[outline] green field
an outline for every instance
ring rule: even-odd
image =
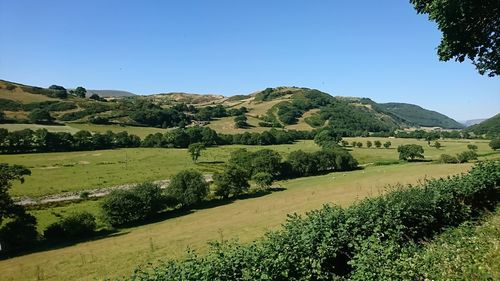
[[[286,218],[286,214],[295,212],[302,213],[312,209],[316,209],[329,202],[345,205],[368,196],[375,196],[388,190],[388,185],[411,183],[415,183],[426,178],[441,177],[468,171],[470,164],[446,165],[427,163],[408,164],[384,166],[371,166],[363,170],[290,180],[277,183],[287,189],[261,197],[235,201],[226,205],[200,210],[196,210],[192,213],[151,224],[123,230],[115,236],[77,244],[73,246],[35,253],[0,261],[0,270],[3,280],[28,280],[32,279],[55,280],[84,280],[130,274],[137,265],[171,257],[179,257],[183,255],[187,247],[203,251],[208,240],[239,238],[243,242],[255,239],[267,231],[278,228]],[[41,220],[50,220],[50,210],[33,212]],[[94,204],[85,202],[64,207],[64,212],[70,212],[75,209],[81,209],[83,204]]]
[[[246,148],[253,151],[264,148],[274,149],[279,152],[285,157],[289,152],[301,149],[305,151],[314,151],[320,149],[311,141],[300,141],[290,145],[256,146],[232,145],[228,146],[212,147],[202,152],[202,155],[196,164],[190,159],[186,149],[138,148],[76,152],[47,153],[8,155],[0,155],[0,162],[24,165],[32,169],[32,175],[26,178],[25,184],[15,183],[11,191],[12,196],[26,196],[37,197],[57,193],[107,187],[124,184],[166,179],[182,170],[193,168],[205,173],[212,173],[220,169],[228,159],[231,152],[239,148]],[[390,149],[362,148],[350,148],[353,155],[361,164],[376,163],[382,161],[394,161],[398,159],[397,146],[401,144],[416,143],[424,146],[426,159],[437,159],[441,153],[455,154],[467,150],[467,143],[474,143],[478,145],[478,154],[493,153],[486,141],[469,140],[461,141],[456,140],[442,141],[443,147],[439,149],[428,147],[426,142],[409,139],[389,139],[394,144]],[[363,142],[365,146],[368,139],[372,141],[378,139],[384,142],[383,138],[354,138],[358,141]],[[483,158],[498,158],[500,152],[498,152]],[[348,142],[354,140],[347,137]]]

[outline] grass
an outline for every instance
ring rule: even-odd
[[[50,194],[113,186],[122,184],[165,179],[185,169],[196,169],[204,173],[212,173],[220,169],[229,157],[231,152],[239,148],[245,148],[254,151],[265,147],[259,146],[253,146],[231,145],[232,146],[211,147],[204,151],[196,164],[191,159],[186,149],[137,148],[91,151],[4,155],[0,155],[0,162],[24,165],[31,169],[32,175],[26,178],[24,185],[16,182],[10,192],[12,196],[25,196],[38,197]],[[302,149],[308,151],[313,151],[319,149],[312,141],[303,141],[288,145],[278,145],[268,147],[285,155],[293,150]]]
[[[87,280],[95,278],[113,277],[119,275],[129,275],[136,266],[161,259],[182,257],[187,247],[204,252],[207,240],[233,239],[237,238],[243,242],[254,240],[267,231],[279,228],[290,212],[303,213],[331,202],[344,206],[368,196],[375,196],[388,190],[387,185],[415,183],[426,178],[441,177],[466,171],[471,168],[471,164],[447,165],[424,163],[413,163],[404,165],[372,166],[363,170],[290,180],[278,183],[287,189],[261,197],[241,200],[207,209],[195,210],[191,213],[175,217],[159,222],[123,230],[115,236],[77,244],[73,246],[35,253],[0,261],[0,270],[3,280],[28,280],[40,277],[44,280]],[[78,203],[66,207],[65,211],[70,212],[72,208],[80,208]],[[37,212],[38,217],[44,216],[43,212]]]
[[[16,131],[26,129],[36,130],[39,129],[46,129],[51,132],[66,132],[74,134],[75,133],[79,131],[78,129],[65,125],[49,125],[29,124],[0,124],[0,128],[4,128],[8,130],[9,131]]]
[[[25,92],[19,87],[18,86],[15,90],[11,91],[4,89],[0,89],[0,98],[12,100],[23,103],[27,104],[28,103],[39,102],[53,100],[57,100],[59,99],[52,98],[42,95]],[[1,83],[0,83],[1,86],[3,84]]]
[[[186,149],[137,148],[93,151],[9,155],[0,155],[0,162],[24,165],[31,169],[32,175],[26,178],[25,184],[15,183],[10,193],[14,196],[25,196],[38,197],[56,193],[106,187],[123,184],[166,179],[185,169],[196,169],[204,173],[212,173],[222,168],[229,157],[231,152],[239,148],[246,148],[253,151],[264,148],[273,149],[281,153],[283,157],[294,150],[314,151],[320,149],[311,141],[300,141],[290,145],[258,146],[233,145],[207,148],[202,154],[197,164],[192,162]],[[493,152],[488,146],[486,141],[442,141],[443,147],[439,150],[432,147],[427,147],[427,142],[408,139],[390,139],[393,144],[391,149],[361,148],[350,148],[353,155],[361,164],[376,163],[393,163],[398,159],[397,146],[401,144],[417,143],[425,147],[425,155],[427,159],[437,159],[441,153],[453,154],[467,150],[467,143],[474,143],[478,145],[478,154],[493,153],[482,158],[499,158],[500,152]],[[369,139],[373,141],[378,139],[384,142],[384,138],[347,138],[348,141],[356,140],[365,143]]]

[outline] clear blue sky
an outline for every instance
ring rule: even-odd
[[[500,78],[490,78],[478,75],[471,63],[439,62],[435,50],[441,34],[426,16],[416,14],[408,0],[360,1],[270,1],[216,1],[130,1],[84,0],[78,1],[0,0],[0,79],[41,86],[57,84],[70,88],[81,86],[91,89],[119,89],[141,94],[177,91],[230,95],[245,94],[264,88],[284,85],[316,88],[334,95],[368,97],[378,102],[396,101],[414,103],[446,114],[458,120],[488,117],[500,112]]]

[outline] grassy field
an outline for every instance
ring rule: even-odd
[[[25,184],[15,183],[10,193],[14,196],[30,196],[37,197],[56,193],[106,187],[123,184],[164,179],[168,178],[182,170],[193,168],[205,173],[212,173],[220,169],[228,159],[231,152],[239,148],[246,148],[253,151],[264,148],[274,149],[279,152],[285,157],[289,152],[301,149],[305,151],[314,151],[320,149],[311,141],[300,141],[292,145],[258,146],[249,146],[237,145],[212,147],[203,152],[197,164],[191,161],[186,149],[133,148],[125,149],[73,152],[28,154],[12,155],[0,155],[0,162],[24,165],[32,169],[32,175],[26,178]],[[493,153],[486,141],[441,141],[443,148],[439,149],[428,147],[426,142],[409,139],[390,139],[393,144],[391,149],[361,148],[350,148],[353,155],[361,164],[373,163],[387,161],[394,161],[398,159],[397,146],[401,144],[416,143],[424,146],[426,159],[437,159],[441,153],[455,154],[467,150],[467,143],[474,143],[478,145],[478,153]],[[372,141],[378,139],[383,142],[387,139],[379,138],[347,138],[348,142],[354,140],[363,142],[365,146],[368,139]],[[500,152],[483,158],[496,158],[500,157]]]
[[[300,213],[319,208],[323,204],[331,202],[345,206],[367,196],[375,196],[388,190],[388,185],[414,183],[427,178],[440,177],[465,172],[470,168],[471,164],[449,165],[426,163],[407,164],[384,166],[371,166],[364,170],[305,178],[301,178],[278,183],[287,189],[260,197],[236,201],[232,203],[201,210],[195,210],[191,213],[155,223],[124,230],[114,236],[98,240],[81,243],[68,247],[30,254],[6,260],[0,261],[0,271],[4,280],[84,280],[130,274],[136,266],[160,259],[182,257],[187,247],[203,251],[208,240],[232,239],[237,238],[245,243],[263,235],[266,231],[276,229],[284,222],[287,214],[295,212]],[[69,212],[73,209],[83,208],[78,203],[66,207],[65,212]],[[34,212],[40,218],[48,215],[42,211]]]
[[[8,155],[0,155],[0,162],[24,165],[31,169],[32,175],[26,178],[25,184],[15,183],[11,191],[12,196],[40,196],[63,192],[106,187],[123,184],[164,179],[168,178],[182,170],[193,168],[206,173],[212,173],[220,169],[228,158],[231,152],[239,148],[245,148],[254,151],[265,147],[259,146],[253,146],[231,145],[231,146],[212,147],[204,151],[196,164],[191,159],[186,149],[138,148],[76,152],[47,153]],[[289,145],[279,145],[267,147],[285,154],[298,149],[309,151],[320,149],[311,141],[302,141]]]

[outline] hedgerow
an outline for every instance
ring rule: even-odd
[[[423,241],[431,239],[448,227],[454,227],[481,214],[485,210],[493,210],[500,199],[500,162],[477,163],[468,174],[428,181],[418,186],[399,187],[394,191],[382,196],[363,200],[346,209],[326,204],[322,209],[310,212],[304,217],[295,214],[289,216],[281,231],[270,232],[262,239],[247,245],[243,245],[237,242],[226,242],[212,243],[207,255],[199,256],[191,252],[186,260],[168,261],[160,266],[139,269],[131,276],[130,280],[343,280],[347,279],[364,280],[375,280],[404,279],[405,272],[396,272],[397,266],[390,263]]]

